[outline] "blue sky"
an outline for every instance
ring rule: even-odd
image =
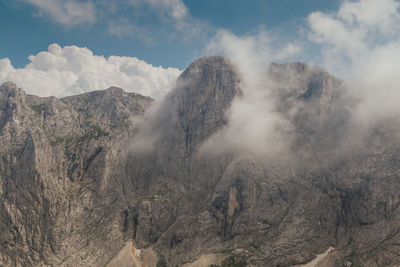
[[[353,88],[369,88],[371,103],[375,99],[397,91],[400,55],[400,0],[183,0],[0,0],[0,82],[13,81],[29,93],[44,96],[64,96],[116,86],[159,99],[175,86],[176,78],[193,60],[206,55],[225,55],[246,74],[263,72],[271,62],[304,61],[321,67],[353,84],[358,84]],[[378,90],[383,84],[386,90]]]
[[[62,46],[69,45],[75,45],[88,48],[96,54],[107,56],[113,55],[137,57],[157,66],[184,68],[192,61],[201,55],[204,47],[215,34],[218,29],[227,29],[235,34],[242,35],[253,31],[262,24],[269,31],[278,31],[282,34],[293,35],[298,34],[299,28],[304,27],[305,20],[310,13],[318,10],[327,12],[337,9],[340,4],[339,0],[322,1],[318,0],[186,0],[182,2],[187,9],[188,14],[185,23],[192,23],[201,25],[198,33],[190,33],[190,29],[179,29],[174,25],[176,21],[167,14],[163,14],[157,7],[141,3],[134,5],[128,4],[123,0],[113,1],[118,7],[111,13],[108,4],[96,4],[95,20],[90,20],[75,24],[68,21],[59,21],[39,5],[41,1],[29,0],[0,0],[0,30],[2,34],[2,40],[0,44],[0,58],[9,58],[14,67],[22,67],[29,62],[27,57],[40,51],[47,50],[47,46],[52,43],[57,43]],[[118,33],[111,33],[109,29],[113,23],[125,25],[125,29]],[[81,3],[91,1],[71,1]]]

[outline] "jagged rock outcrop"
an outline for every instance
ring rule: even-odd
[[[115,201],[116,195],[103,196],[106,185],[112,176],[114,165],[118,160],[120,140],[125,139],[132,115],[141,115],[152,100],[135,94],[128,94],[117,88],[111,88],[105,91],[86,94],[79,97],[55,98],[43,98],[27,95],[13,83],[4,83],[0,89],[1,144],[0,155],[1,160],[0,169],[1,226],[0,265],[9,266],[20,266],[57,265],[74,266],[103,265],[116,253],[123,242],[121,230],[113,225],[119,223],[120,217],[113,217],[114,208],[109,201]]]
[[[201,150],[204,143],[229,125],[229,113],[233,102],[244,97],[240,76],[231,62],[224,57],[207,57],[194,62],[181,75],[174,90],[159,104],[149,98],[115,88],[60,99],[31,96],[11,83],[2,84],[0,91],[0,266],[115,266],[119,265],[154,266],[157,262],[172,266],[196,264],[236,260],[251,266],[292,266],[304,264],[331,248],[322,263],[334,266],[396,266],[399,262],[399,176],[400,140],[398,123],[393,119],[382,121],[361,133],[353,125],[351,114],[355,102],[346,96],[343,82],[319,68],[302,63],[273,64],[265,71],[266,89],[271,90],[272,109],[291,126],[285,133],[288,156],[277,158],[234,152],[208,154]]]

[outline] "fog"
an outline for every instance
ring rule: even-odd
[[[307,19],[310,29],[309,36],[311,41],[322,46],[321,55],[323,59],[321,64],[330,71],[343,77],[346,81],[349,93],[353,97],[359,98],[360,102],[354,115],[356,120],[360,123],[370,125],[385,117],[397,115],[400,111],[400,106],[396,100],[400,93],[399,86],[400,78],[398,74],[400,69],[398,62],[400,58],[400,23],[399,2],[394,0],[384,0],[380,1],[370,0],[361,0],[357,1],[344,1],[336,13],[328,14],[317,12],[310,14]]]
[[[327,129],[342,127],[341,132],[333,133],[319,128],[320,133],[340,140],[335,140],[335,152],[346,153],[353,149],[364,145],[362,140],[380,121],[397,117],[400,113],[399,97],[400,93],[400,63],[400,23],[399,2],[392,0],[377,1],[373,0],[360,0],[358,1],[343,1],[338,10],[332,13],[314,12],[307,17],[307,43],[294,39],[284,45],[275,46],[276,37],[262,28],[252,35],[239,36],[227,31],[220,31],[205,50],[205,55],[222,54],[230,58],[240,71],[242,79],[241,87],[243,91],[243,96],[236,98],[227,114],[229,125],[208,141],[214,150],[216,145],[222,149],[235,147],[241,150],[249,149],[252,153],[275,155],[288,150],[288,146],[292,143],[298,134],[293,118],[301,112],[308,114],[320,108],[311,105],[325,105],[322,103],[286,102],[283,108],[291,109],[283,113],[277,111],[278,98],[276,94],[283,93],[275,91],[285,88],[295,91],[302,87],[301,80],[287,67],[285,80],[280,80],[278,84],[267,75],[268,66],[274,62],[295,61],[302,52],[304,45],[318,45],[320,56],[318,61],[310,59],[309,64],[321,66],[344,81],[342,85],[338,85],[333,91],[343,91],[337,100],[326,98],[319,101],[335,101],[336,108],[330,108],[325,115],[319,110],[314,119],[327,121],[319,125]],[[314,142],[314,148],[323,145]],[[305,132],[310,125],[305,124]],[[308,106],[306,111],[304,105]],[[313,142],[311,136],[309,141]]]
[[[215,54],[221,54],[229,58],[238,71],[241,78],[240,85],[242,94],[234,99],[226,114],[228,122],[227,126],[212,137],[204,144],[203,150],[211,151],[217,153],[232,151],[260,155],[275,155],[280,154],[287,150],[286,144],[289,143],[290,135],[288,135],[292,127],[289,122],[279,113],[275,109],[273,93],[272,89],[274,85],[266,76],[266,69],[270,62],[287,58],[299,52],[300,48],[292,44],[287,44],[285,48],[280,51],[274,51],[268,33],[262,28],[254,35],[239,37],[227,31],[220,31],[207,47],[205,53],[210,55]]]
[[[386,119],[396,118],[400,113],[399,97],[400,71],[400,23],[399,2],[392,0],[360,0],[356,1],[343,1],[338,10],[332,13],[314,12],[306,18],[307,28],[302,32],[307,41],[294,38],[285,42],[262,26],[251,34],[240,36],[226,30],[220,30],[204,49],[203,56],[224,55],[231,61],[240,78],[240,94],[236,96],[225,113],[227,124],[205,140],[199,149],[200,154],[236,153],[240,155],[253,155],[285,160],[290,160],[295,152],[322,158],[342,157],[364,147],[367,138],[373,128]],[[152,147],[159,138],[169,129],[165,124],[174,120],[173,106],[168,96],[156,104],[146,116],[145,123],[135,125],[142,128],[134,140],[134,144],[147,144],[143,147]],[[280,65],[272,64],[276,62],[291,62],[304,57],[305,47],[311,45],[318,47],[319,57],[310,57],[309,64],[296,63]]]

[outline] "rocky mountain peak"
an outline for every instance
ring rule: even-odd
[[[0,90],[5,90],[13,88],[17,88],[17,85],[14,83],[10,81],[6,82],[5,82],[1,85],[0,86]]]
[[[312,101],[316,100],[329,103],[335,95],[342,93],[341,87],[343,82],[339,79],[330,75],[327,71],[322,68],[313,66],[306,63],[298,62],[291,62],[289,63],[280,64],[272,63],[268,69],[268,77],[274,81],[276,86],[275,90],[283,97],[288,97],[296,99],[298,101]]]
[[[190,64],[188,68],[178,77],[176,88],[173,93],[173,95],[186,95],[186,97],[200,96],[200,100],[204,100],[211,96],[220,96],[225,95],[228,97],[234,95],[236,92],[233,84],[239,80],[234,66],[229,59],[221,56],[213,56],[211,57],[205,57],[197,60]]]
[[[205,139],[226,123],[225,113],[235,96],[240,93],[239,84],[239,77],[233,65],[228,58],[218,56],[200,58],[192,63],[180,76],[177,81],[176,88],[168,95],[164,101],[164,107],[160,109],[160,115],[164,121],[172,121],[168,124],[173,125],[173,130],[166,131],[170,138],[182,140],[185,145],[185,154],[192,153],[199,144]]]
[[[0,123],[4,123],[6,121],[19,122],[18,116],[23,115],[23,109],[26,100],[26,96],[24,90],[20,88],[18,88],[16,84],[11,82],[6,82],[0,86]]]
[[[164,100],[154,104],[152,99],[135,93],[128,93],[117,87],[63,98],[28,96],[13,83],[5,83],[0,88],[0,266],[181,266],[200,266],[240,262],[249,266],[298,266],[307,263],[324,251],[329,251],[329,263],[320,266],[395,266],[400,260],[399,241],[400,187],[399,178],[400,140],[398,123],[388,122],[369,137],[360,153],[345,157],[349,147],[338,158],[332,155],[345,135],[350,115],[343,93],[343,83],[322,69],[303,63],[272,64],[265,74],[278,112],[291,122],[289,143],[290,163],[280,157],[268,163],[256,154],[244,156],[211,154],[192,156],[205,140],[228,124],[227,112],[234,98],[240,94],[240,77],[232,63],[224,57],[207,57],[195,61],[179,77],[176,87]],[[145,147],[150,146],[155,149],[137,149],[132,145],[136,139]]]
[[[17,99],[20,99],[25,97],[25,93],[23,89],[19,88],[18,88],[16,84],[12,82],[6,82],[1,85],[0,86],[0,93],[2,98],[9,97]]]
[[[113,86],[105,90],[103,90],[97,91],[99,95],[102,94],[104,94],[104,96],[117,97],[121,97],[127,94],[126,93],[122,88],[119,87]]]

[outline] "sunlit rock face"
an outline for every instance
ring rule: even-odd
[[[354,265],[377,266],[393,266],[400,261],[397,243],[399,238],[398,213],[400,187],[398,165],[400,146],[399,125],[396,119],[383,120],[367,129],[358,129],[351,115],[358,102],[348,97],[343,82],[322,69],[303,63],[272,64],[264,71],[259,90],[266,90],[268,110],[286,126],[277,125],[272,131],[282,137],[284,147],[277,153],[273,148],[276,144],[267,138],[258,144],[258,150],[232,149],[237,146],[231,122],[241,113],[236,111],[237,103],[248,100],[245,85],[237,67],[224,57],[206,57],[193,62],[179,77],[175,88],[162,100],[158,101],[114,87],[105,90],[58,99],[54,97],[44,98],[29,95],[12,83],[4,83],[0,89],[0,265],[9,266],[151,266],[164,263],[168,266],[235,261],[250,266],[290,266],[310,263],[318,255],[325,255],[321,261],[332,266]],[[243,135],[243,144],[252,137]]]

